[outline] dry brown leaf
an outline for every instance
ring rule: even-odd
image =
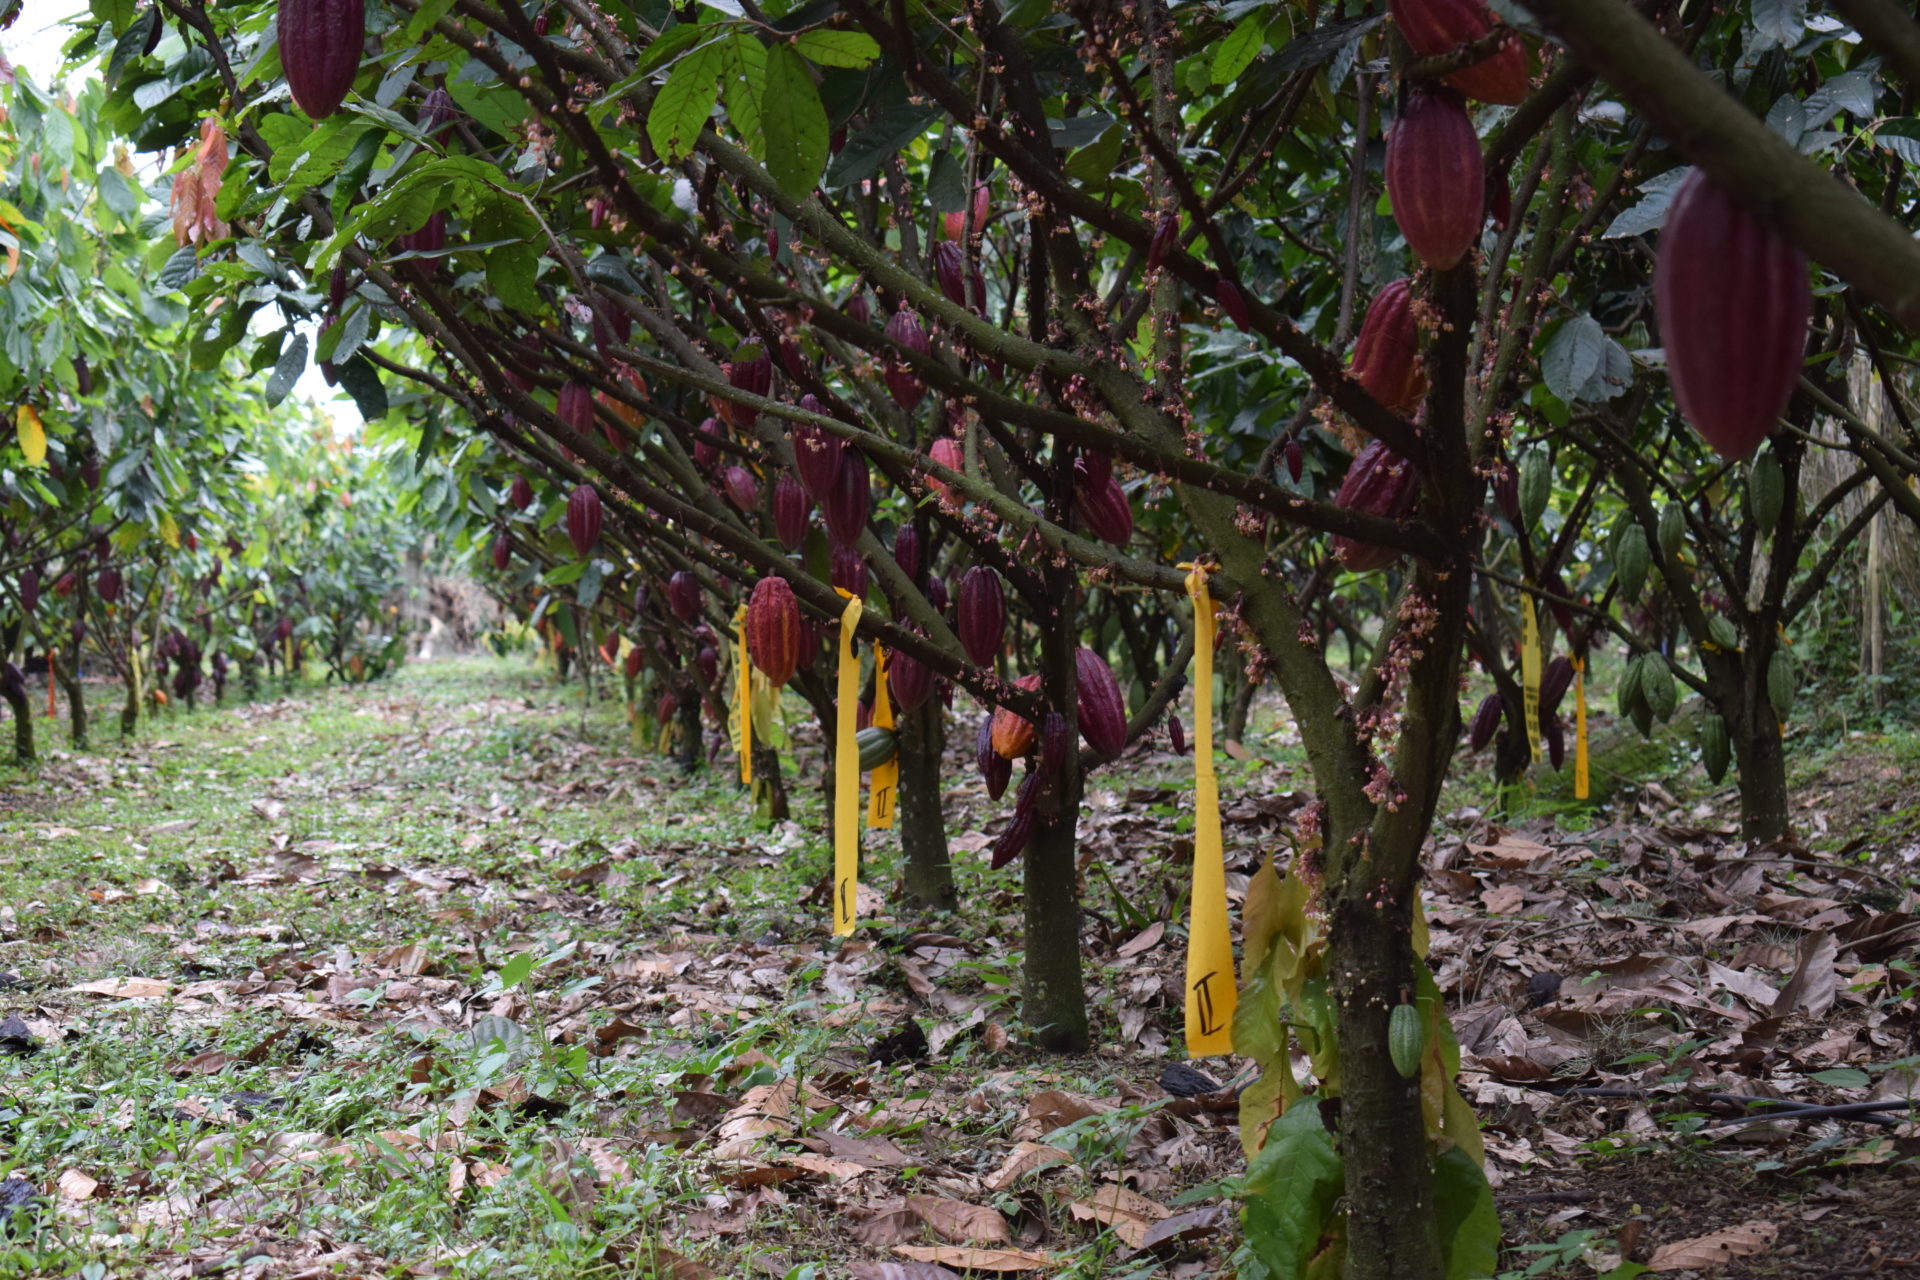
[[[951,1242],[961,1244],[994,1244],[1011,1242],[1011,1235],[1002,1216],[995,1209],[937,1196],[913,1196],[908,1199],[908,1207],[939,1236]]]
[[[918,1237],[922,1229],[920,1217],[903,1204],[876,1206],[866,1211],[868,1216],[854,1221],[849,1229],[850,1234],[858,1241],[871,1247],[881,1248],[890,1247]]]
[[[391,969],[408,976],[418,976],[427,972],[431,964],[425,945],[415,942],[395,946],[374,954],[369,959],[370,964],[378,968]]]
[[[911,1262],[903,1263],[858,1261],[849,1264],[849,1273],[853,1280],[960,1280],[958,1274],[943,1267],[929,1263]]]
[[[1149,950],[1160,943],[1164,935],[1165,925],[1163,921],[1156,921],[1116,949],[1116,955],[1123,958],[1129,958]]]
[[[103,979],[77,985],[68,989],[75,993],[94,994],[116,999],[147,999],[164,997],[172,990],[171,984],[161,979],[138,977],[130,977],[122,979]]]
[[[1800,944],[1796,969],[1770,1010],[1774,1015],[1786,1015],[1803,1010],[1810,1019],[1821,1020],[1831,1009],[1838,994],[1839,982],[1835,967],[1838,945],[1831,931],[1824,930],[1803,938]]]
[[[100,1185],[97,1180],[76,1169],[69,1169],[62,1173],[57,1181],[58,1188],[62,1195],[71,1200],[80,1201],[90,1198]]]
[[[998,1193],[1008,1189],[1029,1173],[1045,1168],[1071,1162],[1071,1157],[1064,1151],[1044,1144],[1024,1141],[1017,1145],[995,1173],[987,1179],[986,1189]]]
[[[1044,1253],[1006,1249],[984,1249],[953,1246],[920,1246],[896,1245],[893,1250],[896,1254],[916,1261],[940,1264],[961,1269],[1000,1272],[1021,1272],[1042,1270],[1054,1265],[1053,1257]]]
[[[1778,1226],[1765,1220],[1750,1220],[1723,1230],[1662,1246],[1655,1251],[1648,1264],[1648,1271],[1659,1273],[1699,1269],[1723,1265],[1737,1258],[1753,1256],[1764,1252],[1771,1247],[1778,1233]]]
[[[1048,1090],[1034,1096],[1028,1107],[1028,1117],[1040,1123],[1047,1130],[1063,1127],[1079,1120],[1111,1110],[1111,1105],[1081,1096],[1057,1090]]]

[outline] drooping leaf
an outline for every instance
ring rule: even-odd
[[[831,130],[814,81],[805,61],[788,47],[778,46],[768,51],[767,80],[761,106],[766,139],[766,165],[785,193],[796,199],[805,199],[819,183],[826,162]]]

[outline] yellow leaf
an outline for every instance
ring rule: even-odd
[[[45,465],[47,446],[45,429],[35,408],[31,405],[22,404],[17,411],[17,429],[19,442],[28,466],[37,468]]]
[[[159,526],[158,533],[165,544],[170,548],[178,550],[180,543],[180,534],[176,523],[170,513],[162,516]]]

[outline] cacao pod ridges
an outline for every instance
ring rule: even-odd
[[[1719,455],[1735,461],[1750,456],[1775,427],[1801,375],[1811,316],[1811,289],[1806,258],[1795,245],[1734,202],[1700,170],[1694,170],[1675,191],[1658,244],[1655,272],[1655,311],[1674,394],[1684,417]]]
[[[751,660],[775,687],[785,685],[798,667],[803,648],[803,619],[797,599],[784,578],[770,575],[755,585],[749,601],[745,626],[748,651]]]
[[[295,102],[314,120],[324,119],[337,111],[352,85],[360,64],[365,38],[364,0],[278,0],[276,19],[277,38],[282,67]]]
[[[1485,188],[1482,149],[1472,122],[1460,98],[1450,90],[1412,91],[1387,136],[1386,178],[1393,215],[1411,250],[1434,271],[1455,267],[1478,242],[1484,219]]]

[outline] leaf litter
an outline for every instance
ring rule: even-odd
[[[1232,1100],[1242,1063],[1215,1063],[1200,1077],[1177,1061],[1187,834],[1180,760],[1148,749],[1093,785],[1082,825],[1086,944],[1100,1051],[1064,1061],[1026,1052],[1015,1019],[1019,897],[980,857],[1003,819],[956,752],[946,802],[966,910],[925,920],[898,906],[886,851],[874,849],[860,937],[836,944],[804,897],[825,852],[800,823],[754,831],[740,799],[715,777],[682,788],[668,763],[626,747],[607,707],[579,731],[577,691],[486,661],[410,669],[397,682],[184,717],[126,750],[54,758],[38,778],[5,780],[0,850],[35,850],[0,909],[0,956],[21,985],[6,984],[7,1115],[35,1123],[12,1153],[54,1265],[102,1257],[158,1275],[470,1274],[558,1264],[677,1276],[786,1274],[802,1263],[883,1280],[979,1274],[1223,1275],[1238,1234],[1231,1205],[1212,1185],[1242,1169]],[[1917,1265],[1913,1132],[1904,1109],[1836,1114],[1845,1104],[1905,1104],[1916,1017],[1911,957],[1920,911],[1904,882],[1846,854],[1781,842],[1745,858],[1727,827],[1654,787],[1610,824],[1573,834],[1541,821],[1509,829],[1462,808],[1445,819],[1429,857],[1430,960],[1449,999],[1517,1268],[1560,1247],[1570,1276],[1622,1261],[1718,1276],[1850,1275]],[[1238,760],[1225,811],[1231,898],[1290,836],[1303,779],[1279,734]],[[77,900],[57,888],[77,868],[88,890]],[[819,752],[798,733],[802,779]],[[789,779],[803,819],[814,789]]]

